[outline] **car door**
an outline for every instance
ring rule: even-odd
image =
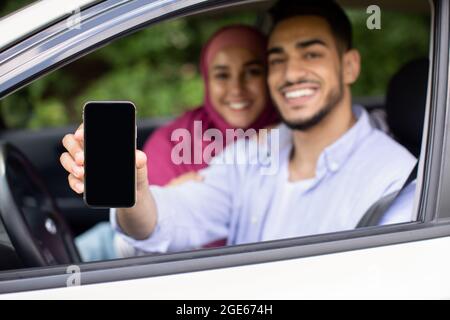
[[[41,290],[1,296],[7,298],[30,297],[84,298],[101,296],[105,298],[123,297],[144,298],[207,298],[256,298],[263,299],[286,298],[419,298],[449,298],[450,277],[443,277],[450,266],[450,260],[444,253],[450,244],[449,200],[446,196],[450,182],[448,146],[450,132],[445,125],[449,119],[448,86],[449,63],[448,52],[450,5],[445,1],[433,1],[431,9],[433,13],[428,105],[419,170],[417,195],[415,208],[418,214],[418,221],[380,227],[373,227],[342,232],[212,249],[176,253],[168,255],[147,256],[75,266],[60,266],[32,271],[7,272],[0,274],[0,293]],[[117,1],[105,1],[102,14],[95,15],[99,7],[93,6],[83,12],[86,17],[98,16],[86,22],[86,29],[65,31],[51,39],[54,45],[61,43],[65,47],[52,51],[44,51],[33,56],[33,66],[27,66],[25,61],[22,69],[13,69],[0,76],[0,91],[4,95],[25,84],[33,78],[93,50],[118,36],[154,22],[179,16],[217,10],[224,10],[235,5],[253,5],[256,1],[235,1],[225,4],[220,1],[159,1],[151,2],[136,0],[119,5]]]

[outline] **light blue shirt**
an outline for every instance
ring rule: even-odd
[[[244,149],[250,145],[250,150],[258,144],[256,139],[249,142],[242,139],[226,149],[209,167],[201,171],[204,182],[188,182],[182,185],[164,188],[155,186],[150,187],[157,206],[158,217],[155,229],[148,239],[137,241],[123,234],[116,222],[114,208],[111,213],[111,223],[123,238],[137,249],[147,252],[168,252],[198,248],[214,240],[227,238],[227,245],[239,244],[341,231],[355,228],[359,221],[370,206],[382,197],[400,189],[416,163],[416,159],[402,146],[373,126],[366,109],[354,105],[353,110],[357,120],[353,127],[321,153],[316,168],[316,176],[312,179],[290,183],[288,169],[289,157],[292,147],[292,131],[284,125],[279,125],[279,165],[276,174],[261,174],[261,164],[252,162],[229,164],[221,164],[221,160],[233,153],[244,154],[248,161],[255,153]],[[407,192],[398,199],[384,219],[383,224],[413,221],[412,210],[415,188],[408,188]]]

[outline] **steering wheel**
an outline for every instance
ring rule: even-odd
[[[72,264],[82,262],[74,242],[74,239],[64,218],[57,207],[53,198],[48,191],[37,170],[22,152],[11,144],[2,142],[0,146],[0,217],[3,221],[4,225],[17,254],[25,267],[38,267],[62,264]]]

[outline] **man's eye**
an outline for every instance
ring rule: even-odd
[[[315,52],[307,52],[309,53],[305,53],[304,56],[305,59],[314,59],[322,57],[322,54]]]

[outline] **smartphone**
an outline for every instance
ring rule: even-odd
[[[84,201],[89,207],[104,208],[125,208],[134,206],[136,201],[136,168],[135,161],[136,139],[136,108],[132,102],[122,101],[111,102],[103,101],[88,102],[84,105],[83,112],[84,132],[85,180]]]

